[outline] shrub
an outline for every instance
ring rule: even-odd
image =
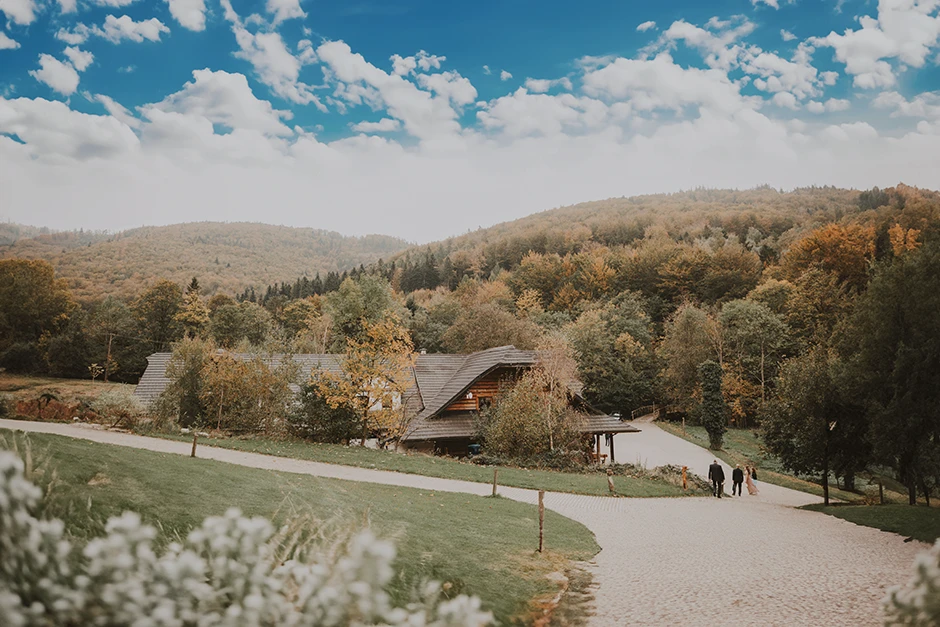
[[[308,384],[302,389],[298,403],[288,415],[289,429],[293,435],[316,442],[347,444],[351,438],[361,437],[361,424],[358,411],[348,405],[341,405],[335,408],[331,407],[316,385]]]
[[[144,412],[143,406],[137,398],[133,396],[133,390],[128,386],[122,386],[105,392],[90,401],[90,409],[107,421],[124,424],[129,427],[133,427]]]
[[[309,552],[300,547],[285,550],[285,542],[264,518],[245,518],[234,508],[222,516],[208,518],[184,539],[159,552],[155,546],[156,530],[130,511],[107,521],[106,536],[93,539],[80,551],[70,543],[61,520],[38,520],[35,515],[42,491],[23,477],[24,463],[10,451],[0,453],[0,601],[0,624],[18,627],[57,625],[254,626],[424,625],[439,627],[473,627],[492,623],[491,613],[481,611],[479,599],[463,596],[442,602],[439,584],[427,584],[420,600],[405,607],[394,607],[385,589],[394,577],[395,547],[366,531],[354,536],[342,551]]]
[[[10,372],[22,374],[33,374],[41,371],[43,366],[39,349],[35,343],[27,342],[20,342],[12,345],[0,354],[0,368],[4,368]]]
[[[883,601],[884,625],[902,625],[922,627],[932,627],[940,624],[940,540],[938,540],[931,549],[918,555],[913,566],[914,574],[907,584],[891,588]]]

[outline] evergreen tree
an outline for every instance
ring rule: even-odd
[[[702,401],[699,408],[699,419],[709,435],[709,447],[714,450],[721,450],[723,443],[723,436],[727,429],[727,421],[728,409],[722,394],[722,380],[723,372],[721,366],[713,361],[709,360],[702,363],[699,368],[702,394]]]

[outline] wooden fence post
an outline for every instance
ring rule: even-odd
[[[539,545],[538,552],[543,553],[544,529],[544,498],[545,490],[539,490],[538,497],[539,527]]]
[[[492,495],[493,497],[497,496],[497,486],[498,468],[494,468],[494,471],[492,487]]]
[[[686,434],[686,420],[684,416],[683,415],[682,422],[682,426],[683,434]]]
[[[880,504],[883,505],[884,503],[884,496],[883,483],[880,479],[879,482],[879,492]]]
[[[193,432],[193,440],[191,453],[191,457],[194,458],[196,457],[196,452],[197,438],[198,434],[196,429],[194,429]]]
[[[683,466],[682,469],[682,485],[684,490],[688,490],[687,475],[687,466]]]

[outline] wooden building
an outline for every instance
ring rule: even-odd
[[[412,416],[400,443],[403,448],[453,454],[464,454],[477,437],[477,426],[480,410],[493,402],[501,386],[519,377],[524,371],[538,364],[538,352],[517,349],[513,346],[503,346],[466,355],[450,354],[422,354],[417,356],[412,372],[414,383],[403,398],[406,414]],[[601,436],[640,431],[617,418],[593,410],[582,396],[580,381],[569,381],[568,386],[573,406],[583,413],[582,430],[595,438],[599,450]],[[146,404],[155,401],[169,382],[165,374],[170,353],[157,353],[148,357],[148,366],[135,391],[135,396]],[[343,355],[327,354],[302,354],[290,357],[299,363],[299,383],[308,380],[312,371],[318,368],[339,372]],[[274,355],[269,361],[275,363],[284,357]],[[234,356],[247,359],[247,354]]]

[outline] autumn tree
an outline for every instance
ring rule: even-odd
[[[565,424],[569,412],[570,386],[577,378],[577,364],[572,346],[567,338],[560,332],[545,334],[539,341],[536,348],[539,357],[537,366],[532,369],[532,376],[541,383],[543,392],[540,397],[543,403],[542,416],[549,442],[549,450],[555,450],[556,437],[560,431],[568,431]]]
[[[363,321],[361,336],[347,338],[346,349],[338,374],[325,369],[314,370],[311,382],[330,406],[335,409],[349,405],[355,406],[359,420],[362,447],[371,432],[378,434],[386,441],[395,441],[403,435],[407,426],[403,398],[413,381],[412,369],[414,362],[413,346],[407,330],[392,317],[387,316],[375,322]]]
[[[723,443],[723,436],[727,429],[727,423],[728,409],[722,394],[722,381],[723,375],[721,366],[713,361],[709,360],[702,363],[699,367],[700,382],[702,399],[697,412],[699,419],[709,436],[709,447],[713,450],[721,450]]]
[[[325,296],[325,310],[331,317],[336,335],[334,341],[335,352],[342,352],[348,340],[362,337],[368,325],[379,322],[385,318],[386,314],[396,307],[390,284],[381,277],[365,275],[356,279],[348,278],[344,280],[337,290]]]
[[[110,296],[99,303],[92,312],[89,328],[90,335],[96,339],[103,348],[101,362],[104,369],[104,381],[108,382],[110,376],[118,369],[119,365],[114,356],[114,347],[115,339],[126,341],[132,332],[134,321],[130,311],[125,304]]]
[[[764,304],[746,300],[736,300],[726,303],[722,308],[719,317],[725,340],[726,351],[724,360],[727,364],[729,356],[740,369],[743,375],[759,387],[761,403],[767,398],[767,391],[786,352],[788,340],[788,330],[785,323]]]
[[[0,352],[15,343],[36,342],[45,333],[54,333],[65,325],[76,305],[64,280],[55,278],[53,267],[47,261],[15,259],[0,259]]]
[[[830,223],[813,231],[790,248],[784,256],[782,265],[788,277],[794,279],[810,268],[816,268],[835,275],[841,283],[856,291],[862,291],[868,282],[869,267],[875,253],[875,231],[873,227],[854,224],[841,224]]]
[[[308,383],[301,390],[299,401],[288,414],[289,429],[294,435],[311,441],[347,445],[354,438],[361,435],[361,423],[360,414],[354,402],[346,402],[333,407],[327,399],[331,396],[336,396],[337,391],[325,396],[317,385]]]
[[[158,402],[159,410],[178,419],[182,427],[197,424],[206,419],[208,415],[202,396],[203,390],[203,369],[214,351],[214,346],[210,342],[199,339],[186,337],[173,345],[172,355],[167,364],[166,375],[169,382]]]
[[[207,423],[229,431],[272,434],[281,432],[285,426],[284,418],[295,395],[289,386],[297,379],[298,364],[291,359],[266,359],[259,355],[252,355],[247,358],[239,358],[227,353],[214,353],[207,358],[202,366],[199,396]]]
[[[131,310],[137,323],[138,332],[149,343],[151,352],[160,352],[168,350],[171,343],[177,341],[182,335],[182,329],[177,317],[182,306],[183,294],[181,288],[174,282],[161,279],[141,294],[132,304]]]
[[[457,316],[453,323],[444,333],[442,339],[443,346],[450,352],[461,353],[468,353],[504,345],[513,345],[521,349],[530,349],[535,347],[539,332],[538,327],[530,320],[517,317],[493,303],[483,303],[464,308]]]
[[[200,288],[198,280],[194,277],[187,289],[180,308],[174,319],[183,326],[186,336],[191,339],[198,337],[208,324],[210,320],[208,308],[200,297]]]

